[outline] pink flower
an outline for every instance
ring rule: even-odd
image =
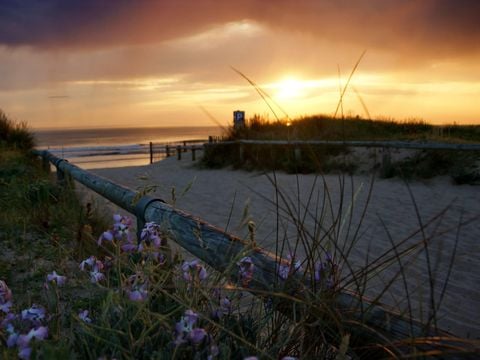
[[[198,314],[189,309],[185,311],[184,316],[176,323],[175,328],[175,332],[176,338],[174,344],[177,346],[187,342],[190,342],[194,344],[199,344],[207,336],[207,332],[201,328],[193,328],[198,319]]]
[[[29,347],[22,347],[24,348],[19,348],[18,357],[23,360],[27,360],[30,359],[32,349]]]
[[[25,335],[20,335],[17,337],[16,344],[19,349],[19,357],[22,359],[29,359],[31,354],[31,349],[29,346],[30,340],[35,339],[41,341],[48,337],[48,328],[44,326],[39,326],[39,327],[32,329]]]
[[[148,296],[148,292],[145,285],[143,285],[138,288],[138,289],[131,291],[127,291],[130,300],[135,301],[145,301]]]
[[[104,269],[104,264],[99,260],[97,260],[95,256],[90,256],[90,257],[82,261],[79,266],[82,271],[84,271],[88,269],[90,270],[90,279],[91,283],[96,283],[100,281],[105,279],[105,275],[100,271]]]
[[[148,281],[143,280],[143,274],[136,273],[128,278],[128,284],[126,288],[126,292],[128,295],[130,300],[135,301],[143,301],[147,299],[148,295]]]
[[[88,317],[89,311],[87,310],[82,310],[84,311],[80,311],[78,315],[81,320],[87,323],[91,323],[92,321],[92,319]]]
[[[194,344],[198,344],[202,342],[205,338],[207,336],[207,332],[202,328],[195,328],[190,331],[188,335],[188,339]]]
[[[324,271],[324,267],[321,261],[316,261],[314,265],[314,278],[317,282],[321,281],[323,272]]]
[[[105,279],[105,275],[99,271],[98,272],[98,268],[95,267],[93,271],[90,272],[90,279],[91,283],[96,283]]]
[[[61,276],[56,273],[56,271],[51,272],[53,273],[47,275],[47,281],[50,282],[54,282],[59,286],[63,286],[65,283],[67,278],[65,277],[67,276]]]
[[[159,248],[161,245],[160,228],[161,227],[153,222],[148,222],[147,224],[146,222],[144,229],[142,229],[141,235],[140,237],[141,241],[145,241],[148,244],[152,243],[153,244],[155,248]]]
[[[0,304],[0,310],[5,313],[9,313],[10,311],[10,307],[12,306],[12,302],[10,301],[8,301],[2,304]]]
[[[5,281],[1,280],[0,281],[0,303],[2,303],[6,302],[11,299],[12,295],[11,291],[8,287]]]
[[[23,310],[21,314],[23,320],[29,320],[35,323],[39,322],[41,320],[45,319],[45,309],[34,304],[31,308]]]
[[[251,258],[249,257],[243,257],[238,263],[237,261],[237,265],[239,268],[239,273],[238,273],[240,281],[243,287],[248,287],[249,283],[252,281],[255,267]]]
[[[96,257],[92,255],[88,258],[84,260],[80,263],[80,268],[83,272],[85,270],[86,266],[90,266],[92,269],[96,262]]]
[[[200,264],[199,260],[196,259],[191,261],[190,262],[186,261],[183,263],[181,268],[183,272],[183,277],[185,281],[190,282],[196,277],[201,281],[205,280],[208,276],[207,272],[204,266]]]
[[[115,214],[113,217],[114,221],[113,228],[113,235],[115,239],[119,240],[125,235],[129,236],[130,235],[129,229],[132,223],[132,221],[129,217],[118,215],[120,214]]]
[[[290,274],[298,271],[302,269],[300,261],[295,261],[294,257],[290,254],[287,257],[288,260],[287,263],[282,263],[279,265],[278,272],[279,277],[285,280],[290,276]],[[293,265],[293,270],[292,267],[292,263]]]
[[[113,242],[114,238],[114,234],[110,231],[106,231],[102,233],[102,234],[99,238],[97,242],[97,243],[99,246],[101,245],[103,240],[110,241],[108,242]]]
[[[45,326],[41,326],[30,330],[27,336],[31,339],[33,338],[37,340],[43,340],[47,338],[48,336],[48,328]]]
[[[17,320],[17,315],[10,312],[9,311],[0,324],[0,326],[3,327],[7,328],[7,332],[10,326],[11,327],[12,327],[11,322],[13,322],[16,318]]]
[[[14,347],[17,343],[19,336],[19,334],[15,332],[11,332],[7,340],[7,347],[10,348]]]

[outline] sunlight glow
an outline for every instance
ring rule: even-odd
[[[301,97],[304,95],[304,91],[306,87],[306,82],[290,77],[283,80],[273,85],[276,91],[275,97],[281,100],[286,100]]]

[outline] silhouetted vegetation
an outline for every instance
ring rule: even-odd
[[[424,140],[454,142],[480,142],[480,125],[433,125],[421,120],[414,119],[402,121],[396,121],[392,119],[366,119],[358,116],[338,119],[325,115],[319,115],[304,117],[295,120],[271,121],[258,115],[254,116],[248,120],[245,127],[237,129],[231,128],[228,135],[229,140],[242,139],[271,140],[337,140]]]
[[[12,120],[0,109],[0,148],[4,147],[22,150],[31,150],[35,145],[35,140],[33,134],[29,131],[26,122],[17,122]]]
[[[392,120],[376,120],[354,117],[339,119],[321,115],[301,118],[296,120],[272,121],[256,115],[240,128],[230,128],[226,140],[260,140],[271,141],[277,140],[300,141],[317,140],[340,141],[403,141],[464,143],[480,141],[480,126],[472,125],[432,125],[420,120],[411,120],[400,122]],[[202,166],[217,168],[229,166],[238,169],[267,171],[272,170],[282,170],[288,173],[320,173],[341,172],[354,173],[359,167],[359,156],[367,157],[366,153],[357,156],[352,149],[346,146],[333,144],[323,145],[275,145],[220,143],[208,147],[202,160]],[[383,162],[379,162],[374,150],[371,150],[370,170],[378,170],[381,177],[424,178],[429,178],[440,175],[448,175],[458,184],[468,183],[472,184],[480,182],[480,174],[477,164],[480,160],[480,154],[476,151],[425,150],[416,152],[399,160],[391,158],[388,152],[383,154]]]

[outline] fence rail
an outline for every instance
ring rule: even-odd
[[[51,163],[55,166],[57,173],[57,180],[65,185],[70,177],[79,182],[137,217],[137,228],[141,229],[145,222],[153,222],[166,225],[175,242],[188,251],[233,281],[238,281],[236,270],[230,266],[244,256],[250,256],[255,264],[254,276],[248,290],[257,295],[280,289],[286,284],[277,276],[279,264],[286,261],[267,251],[211,225],[199,218],[166,204],[163,200],[149,196],[139,197],[138,193],[104,178],[79,168],[65,160],[57,157],[45,150],[41,152],[37,150],[33,152],[42,158],[45,167],[49,169]],[[443,337],[438,342],[454,345],[455,341],[448,333],[425,328],[423,324],[403,317],[387,308],[370,302],[351,292],[343,291],[335,296],[336,306],[340,311],[347,312],[355,319],[364,322],[370,327],[389,333],[391,337],[397,340],[434,335]],[[296,274],[293,280],[298,280],[298,284],[309,285],[304,283],[304,274]],[[297,295],[302,296],[300,291]]]

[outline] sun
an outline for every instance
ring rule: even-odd
[[[276,97],[279,99],[286,100],[300,97],[303,95],[304,85],[302,81],[292,77],[287,77],[275,84],[276,92]]]

